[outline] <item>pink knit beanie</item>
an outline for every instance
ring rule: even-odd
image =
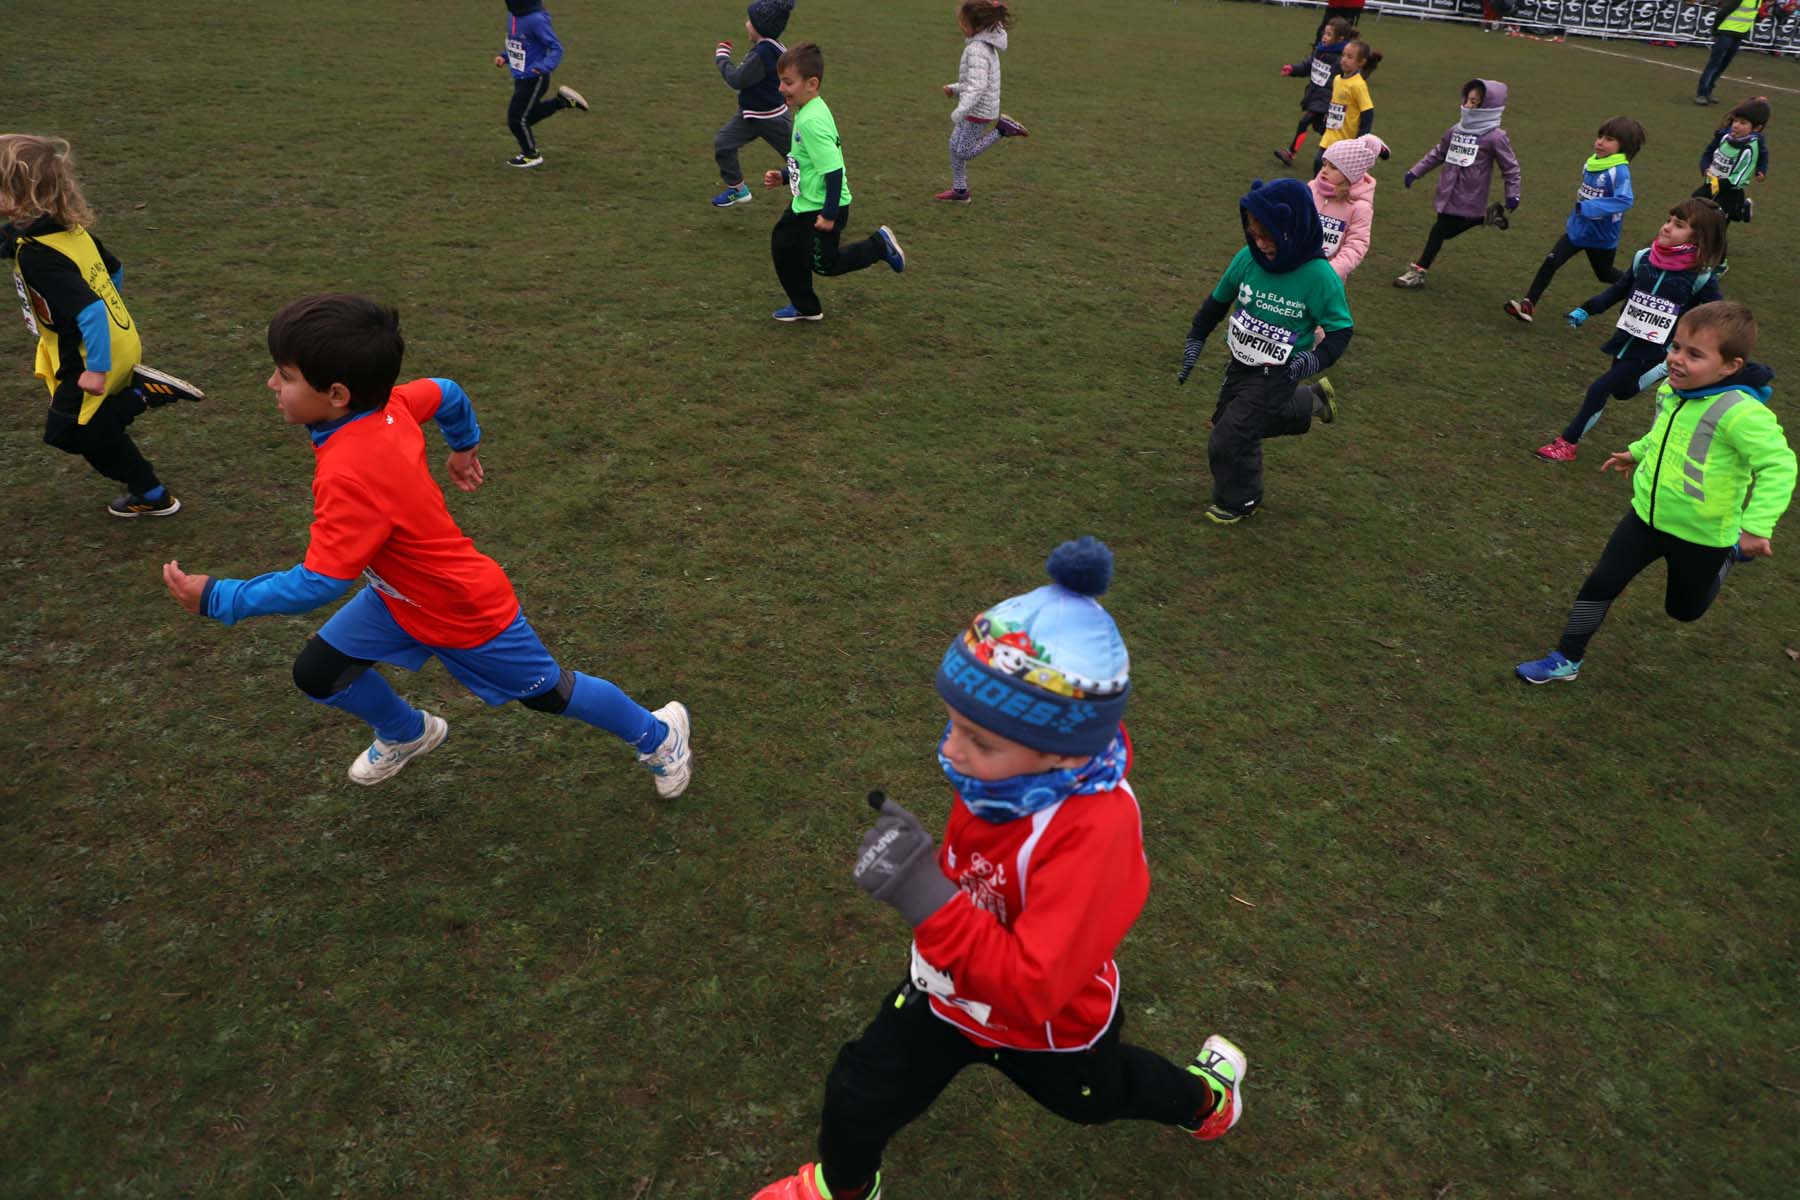
[[[1324,160],[1338,169],[1350,183],[1356,183],[1366,174],[1378,158],[1385,158],[1388,154],[1388,147],[1375,135],[1369,134],[1364,136],[1338,141],[1324,151]]]

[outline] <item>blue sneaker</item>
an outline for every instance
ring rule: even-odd
[[[717,208],[725,208],[738,204],[752,202],[753,196],[746,184],[741,184],[736,188],[728,188],[712,198],[710,203]]]
[[[1553,650],[1542,659],[1521,663],[1515,669],[1515,674],[1529,684],[1541,684],[1553,681],[1571,681],[1578,677],[1582,662],[1568,660],[1560,651]]]
[[[888,265],[897,273],[903,272],[905,268],[905,255],[893,232],[890,227],[883,225],[877,230],[885,246],[884,258]]]
[[[793,305],[781,307],[770,315],[777,321],[787,323],[802,321],[821,321],[824,313],[810,314],[802,314]]]

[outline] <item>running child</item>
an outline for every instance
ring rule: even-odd
[[[1654,425],[1643,438],[1608,458],[1601,468],[1633,476],[1633,501],[1578,594],[1559,643],[1546,657],[1517,665],[1515,673],[1529,684],[1575,680],[1583,666],[1587,644],[1604,619],[1611,603],[1646,566],[1660,558],[1668,563],[1664,605],[1669,616],[1686,623],[1699,619],[1717,596],[1733,563],[1771,555],[1774,526],[1789,504],[1796,480],[1796,459],[1769,405],[1771,370],[1748,360],[1757,339],[1756,323],[1746,305],[1721,300],[1695,307],[1681,317],[1669,342],[1668,379],[1659,390]]]
[[[1394,282],[1394,286],[1412,290],[1426,285],[1427,274],[1446,240],[1488,223],[1505,228],[1505,215],[1517,209],[1521,194],[1521,168],[1507,133],[1500,125],[1509,96],[1508,86],[1499,80],[1473,79],[1463,85],[1460,118],[1401,179],[1406,189],[1442,164],[1434,201],[1437,216],[1421,254]],[[1503,180],[1504,204],[1497,212],[1488,202],[1494,166],[1499,163]]]
[[[509,15],[503,53],[495,57],[495,66],[509,68],[515,84],[507,115],[507,125],[519,145],[519,153],[507,161],[514,168],[534,168],[544,163],[531,127],[552,114],[572,107],[589,112],[590,105],[580,93],[567,86],[558,87],[549,99],[551,75],[563,58],[563,48],[553,30],[550,14],[543,7],[542,0],[506,0]]]
[[[98,473],[127,487],[126,493],[109,503],[108,514],[123,518],[172,516],[182,504],[166,487],[126,430],[143,410],[181,399],[200,400],[204,395],[189,383],[140,365],[140,334],[120,295],[122,264],[88,229],[96,220],[74,175],[70,145],[61,139],[7,133],[0,137],[0,255],[11,261],[27,329],[37,340],[34,372],[51,393],[43,440],[54,448],[83,457]]]
[[[1376,162],[1389,156],[1388,146],[1373,134],[1337,142],[1325,151],[1323,165],[1308,185],[1320,220],[1324,255],[1341,280],[1346,281],[1365,256],[1370,244],[1376,178],[1369,172]]]
[[[780,92],[777,62],[786,48],[777,40],[784,31],[794,9],[794,0],[755,0],[749,5],[745,27],[751,43],[742,64],[733,66],[731,41],[718,42],[714,61],[726,85],[738,91],[738,111],[715,135],[715,158],[725,189],[711,200],[713,205],[721,208],[752,201],[753,196],[742,174],[738,150],[761,137],[785,159],[791,143],[792,119]]]
[[[1524,298],[1507,300],[1503,306],[1507,314],[1524,323],[1532,323],[1536,305],[1558,270],[1580,250],[1585,252],[1597,280],[1610,285],[1621,272],[1614,264],[1624,214],[1634,203],[1629,164],[1645,143],[1645,133],[1638,121],[1622,116],[1610,119],[1598,129],[1591,156],[1586,160],[1575,206],[1566,221],[1565,230],[1539,268]]]
[[[1358,38],[1346,44],[1339,58],[1339,74],[1333,82],[1325,123],[1326,128],[1320,140],[1320,152],[1314,163],[1315,174],[1323,163],[1323,151],[1339,140],[1372,134],[1375,112],[1367,81],[1384,57],[1365,41]]]
[[[1751,179],[1760,182],[1766,178],[1768,153],[1762,132],[1772,114],[1766,97],[1758,97],[1740,104],[1732,110],[1725,125],[1716,131],[1700,158],[1703,183],[1692,195],[1714,199],[1730,220],[1749,223],[1753,214],[1753,202],[1744,194]]]
[[[1316,46],[1308,60],[1283,66],[1280,73],[1285,77],[1300,75],[1308,79],[1302,94],[1300,119],[1289,147],[1272,152],[1285,165],[1291,165],[1310,131],[1323,134],[1340,57],[1346,44],[1358,35],[1351,21],[1341,17],[1331,17],[1321,25]]]
[[[1138,800],[1129,781],[1132,747],[1122,721],[1130,689],[1128,652],[1111,615],[1095,600],[1110,584],[1114,559],[1104,543],[1084,538],[1058,546],[1045,563],[1052,583],[995,604],[952,641],[937,670],[936,686],[949,714],[936,754],[953,794],[941,849],[909,810],[876,792],[868,798],[881,814],[864,838],[852,877],[873,898],[894,907],[913,929],[908,978],[884,997],[862,1035],[842,1047],[825,1083],[817,1161],[757,1192],[756,1200],[880,1200],[883,1152],[895,1134],[924,1114],[962,1068],[992,1066],[1050,1112],[1084,1126],[1131,1118],[1176,1127],[1205,1142],[1225,1135],[1242,1115],[1246,1055],[1216,1033],[1185,1068],[1121,1039],[1124,1016],[1115,952],[1144,906],[1150,886]]]
[[[959,64],[958,82],[943,85],[944,94],[958,101],[951,115],[952,129],[949,144],[953,186],[934,197],[941,202],[969,203],[966,173],[967,162],[992,147],[1000,138],[1029,136],[1026,127],[1000,111],[1001,73],[999,55],[1006,50],[1012,17],[1005,0],[963,0],[958,9],[958,20],[966,40]]]
[[[825,63],[818,45],[807,41],[785,50],[778,60],[781,95],[795,115],[791,147],[784,168],[765,172],[764,187],[787,183],[792,199],[771,233],[771,252],[775,270],[791,303],[771,314],[778,322],[821,321],[823,308],[813,288],[812,275],[834,276],[850,273],[884,260],[896,274],[904,270],[905,256],[891,229],[884,224],[872,236],[841,247],[840,237],[849,220],[851,197],[839,134],[830,110],[819,93]]]
[[[1567,314],[1570,327],[1579,328],[1589,318],[1617,304],[1624,305],[1614,333],[1601,349],[1613,359],[1607,370],[1591,384],[1581,407],[1560,435],[1534,452],[1539,459],[1554,462],[1575,461],[1581,438],[1599,421],[1608,398],[1627,400],[1662,378],[1669,339],[1680,315],[1691,308],[1723,298],[1717,282],[1725,261],[1727,220],[1718,205],[1707,199],[1689,198],[1672,208],[1652,245],[1634,255],[1631,266],[1612,285]]]
[[[183,608],[229,624],[271,613],[304,613],[337,600],[362,576],[368,583],[309,639],[293,664],[293,681],[309,698],[360,717],[375,730],[374,742],[351,763],[348,777],[357,784],[378,784],[446,740],[448,722],[405,702],[372,666],[383,661],[413,671],[435,656],[458,682],[491,706],[517,701],[534,711],[573,718],[609,731],[634,747],[665,799],[681,795],[692,775],[688,712],[678,701],[649,713],[612,683],[559,665],[527,622],[506,573],[459,529],[429,469],[421,422],[434,419],[450,445],[449,474],[460,490],[472,492],[483,484],[479,425],[467,394],[452,380],[425,377],[395,387],[405,347],[395,311],[358,295],[323,294],[294,301],[274,316],[267,335],[275,369],[268,382],[285,423],[305,425],[315,454],[314,515],[306,558],[288,570],[241,580],[184,573],[176,560],[164,564],[163,581]]]
[[[1209,335],[1229,312],[1228,347],[1231,354],[1214,414],[1208,450],[1214,485],[1206,517],[1217,524],[1232,525],[1254,514],[1263,499],[1262,443],[1265,438],[1306,434],[1315,415],[1326,424],[1337,419],[1336,397],[1331,389],[1301,382],[1330,368],[1351,341],[1353,323],[1342,280],[1325,258],[1322,227],[1307,184],[1284,178],[1256,186],[1239,201],[1246,241],[1192,321],[1177,382],[1185,384]],[[1324,337],[1311,350],[1298,348],[1313,341],[1317,329]]]

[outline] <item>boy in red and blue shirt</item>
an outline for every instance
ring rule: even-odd
[[[358,715],[375,730],[375,741],[350,765],[350,778],[361,785],[381,782],[446,739],[448,722],[405,702],[371,666],[384,661],[413,671],[435,656],[458,681],[491,706],[515,700],[536,711],[567,716],[607,730],[633,745],[665,799],[680,795],[691,777],[688,713],[678,701],[650,713],[610,682],[560,667],[527,622],[506,573],[459,529],[430,471],[421,424],[435,419],[452,448],[448,470],[459,489],[472,492],[482,485],[481,430],[468,397],[453,380],[430,378],[395,386],[404,350],[396,312],[364,297],[327,293],[297,301],[280,310],[269,326],[269,346],[277,367],[268,381],[286,423],[306,425],[315,450],[314,516],[306,559],[289,570],[242,580],[185,574],[174,560],[164,565],[164,581],[181,606],[229,625],[262,614],[307,612],[344,596],[359,575],[369,582],[307,642],[294,664],[294,681],[311,699]]]
[[[861,1036],[843,1047],[826,1082],[817,1161],[763,1188],[755,1200],[880,1200],[880,1163],[888,1140],[924,1112],[964,1066],[991,1065],[1051,1112],[1084,1125],[1135,1118],[1180,1127],[1203,1141],[1222,1137],[1241,1115],[1245,1055],[1231,1042],[1214,1034],[1186,1069],[1121,1039],[1120,973],[1112,956],[1141,911],[1150,887],[1138,803],[1127,777],[1132,749],[1121,721],[1130,689],[1128,653],[1112,619],[1095,599],[1110,583],[1114,558],[1104,543],[1086,537],[1057,547],[1044,566],[1054,582],[991,607],[949,645],[935,678],[949,718],[936,755],[954,794],[941,850],[911,812],[877,793],[869,797],[881,814],[864,839],[853,877],[871,897],[895,907],[913,929],[909,978],[887,996]]]

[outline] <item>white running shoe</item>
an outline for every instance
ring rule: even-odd
[[[638,761],[646,766],[655,777],[655,787],[660,798],[670,799],[680,796],[688,786],[692,773],[692,753],[689,741],[690,720],[688,711],[681,702],[672,701],[651,714],[668,726],[669,734],[654,752],[638,755]]]
[[[584,96],[573,88],[566,86],[559,86],[558,95],[573,107],[583,111],[590,111],[590,106]]]
[[[350,766],[348,774],[352,782],[362,785],[372,785],[383,781],[397,773],[411,761],[442,744],[447,737],[449,724],[443,719],[421,709],[425,728],[420,737],[404,743],[389,743],[377,738]]]

